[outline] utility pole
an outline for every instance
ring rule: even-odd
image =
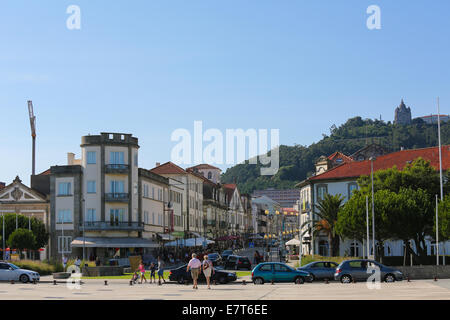
[[[375,223],[374,204],[374,192],[373,173],[373,162],[375,159],[375,157],[370,157],[371,165],[371,176],[372,196],[372,232],[373,240],[372,238],[373,254],[373,258],[375,261],[376,257],[375,238]]]
[[[439,152],[439,157],[440,175],[440,196],[442,202],[443,200],[443,186],[442,167],[442,155],[441,144],[440,125],[440,114],[439,97],[437,98],[438,116],[437,114],[438,122],[438,134]]]
[[[438,225],[439,227],[438,220],[438,195],[436,195],[436,264],[438,267],[439,263],[439,238]]]
[[[368,201],[368,196],[366,196],[366,224],[367,242],[367,259],[369,259],[370,249],[370,245],[369,228],[369,218]]]

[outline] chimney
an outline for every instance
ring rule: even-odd
[[[67,154],[67,163],[68,165],[72,165],[74,164],[75,154],[70,152],[68,153]]]
[[[156,162],[155,166],[157,167],[160,166],[160,162]]]

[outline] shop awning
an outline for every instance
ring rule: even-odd
[[[92,248],[150,248],[159,247],[159,245],[151,240],[140,238],[123,237],[123,238],[93,237],[85,237],[85,247]],[[83,237],[79,237],[74,239],[71,243],[71,247],[83,247]]]

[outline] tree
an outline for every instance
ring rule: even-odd
[[[40,220],[34,217],[31,218],[31,223],[30,222],[30,218],[23,215],[17,215],[18,228],[28,229],[31,224],[31,226],[31,230],[36,238],[36,246],[31,250],[36,250],[43,247],[48,244],[49,235],[45,227],[44,223]],[[4,216],[5,220],[5,239],[8,239],[11,234],[16,230],[16,214],[12,213],[9,213]],[[2,233],[3,223],[0,223],[0,236]]]
[[[36,245],[36,238],[32,232],[29,230],[20,228],[11,233],[8,239],[8,245],[12,248],[19,250],[19,253],[23,253],[21,252],[25,249],[31,250],[29,249],[34,249]]]
[[[445,241],[450,239],[450,195],[445,195],[444,200],[439,202],[438,211],[439,238],[440,240]],[[433,226],[433,232],[435,235],[436,229],[435,231],[436,221],[434,221]]]
[[[343,204],[344,199],[340,194],[332,196],[326,193],[324,197],[317,205],[318,211],[314,213],[320,218],[313,221],[312,232],[316,234],[323,232],[327,235],[331,256],[339,256],[339,237],[336,232],[336,223],[338,218],[338,214]],[[310,223],[306,221],[304,225]]]

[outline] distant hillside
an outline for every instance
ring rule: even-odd
[[[314,172],[314,162],[322,155],[329,155],[337,151],[350,155],[370,143],[376,143],[381,145],[389,151],[397,151],[402,148],[411,149],[429,147],[438,145],[437,124],[426,124],[422,119],[415,119],[411,125],[395,125],[390,122],[385,122],[378,120],[364,119],[355,116],[339,127],[331,126],[329,135],[323,135],[323,139],[308,146],[297,145],[293,146],[280,145],[280,168],[277,174],[273,176],[260,176],[260,165],[239,164],[226,170],[221,179],[223,183],[237,183],[242,193],[250,193],[254,190],[272,187],[282,189],[292,188],[298,182],[303,180]],[[450,122],[441,124],[441,144],[450,144]]]

